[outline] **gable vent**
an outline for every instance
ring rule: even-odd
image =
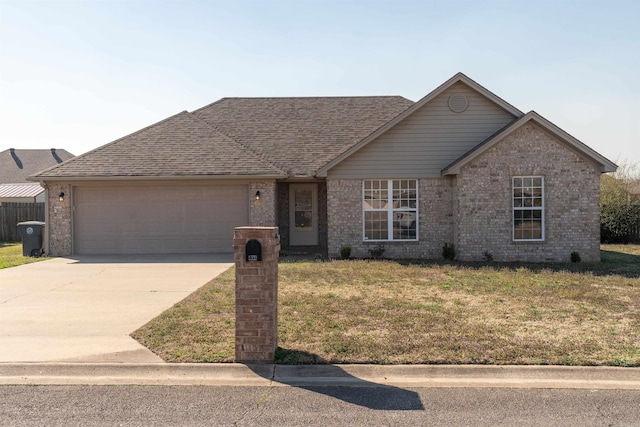
[[[454,112],[459,113],[463,112],[467,109],[468,105],[468,100],[466,96],[462,94],[454,94],[449,97],[448,104],[450,110]]]

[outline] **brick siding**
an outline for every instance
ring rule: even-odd
[[[419,242],[363,242],[362,180],[328,178],[326,183],[318,182],[319,249],[332,257],[339,257],[341,246],[351,245],[353,257],[370,257],[370,250],[380,245],[385,249],[383,256],[389,258],[407,258],[440,259],[443,243],[454,242],[460,260],[482,260],[486,251],[497,261],[567,262],[572,251],[578,251],[583,261],[599,261],[599,189],[600,171],[594,163],[572,150],[535,124],[528,123],[463,167],[456,177],[419,179]],[[513,242],[512,237],[512,176],[543,175],[545,184],[545,240],[541,242]],[[251,197],[250,224],[256,226],[281,226],[283,248],[288,246],[288,184],[271,181],[258,181],[250,183],[250,196],[260,191],[260,201]],[[72,215],[73,187],[63,183],[48,183],[48,232],[49,256],[63,256],[72,254]],[[65,192],[65,200],[60,202],[57,195]]]
[[[458,258],[462,260],[481,260],[485,251],[491,252],[495,261],[569,262],[571,252],[578,251],[583,261],[599,261],[599,189],[600,171],[595,164],[573,151],[536,125],[531,123],[525,125],[462,168],[457,178],[458,204],[456,219]],[[545,240],[541,242],[513,242],[512,237],[512,176],[544,176],[545,208]]]
[[[45,231],[48,237],[49,256],[66,256],[72,254],[72,217],[73,193],[72,186],[68,184],[52,183],[48,183],[47,187],[48,193],[47,199],[48,215]],[[65,192],[64,201],[60,202],[59,195],[61,192]]]
[[[250,183],[249,191],[251,203],[250,206],[250,225],[255,226],[276,226],[276,204],[277,198],[275,181],[258,181]],[[255,200],[256,191],[260,191],[260,200]]]
[[[331,179],[327,181],[328,233],[329,246],[328,251],[330,257],[339,257],[341,246],[351,246],[351,255],[355,257],[370,257],[370,251],[381,245],[384,247],[383,257],[390,258],[421,258],[432,259],[440,257],[443,243],[453,241],[453,231],[452,186],[455,180],[451,178],[420,179],[418,183],[419,215],[419,241],[404,242],[400,241],[386,242],[363,242],[362,180],[335,180]]]
[[[599,261],[599,187],[600,171],[594,163],[578,154],[534,124],[527,124],[463,167],[458,176],[419,180],[419,242],[363,242],[362,180],[331,179],[327,180],[328,232],[328,251],[330,257],[339,257],[342,245],[351,246],[353,257],[369,257],[371,248],[381,245],[385,248],[383,256],[387,258],[409,258],[440,259],[444,242],[454,242],[460,261],[483,260],[485,252],[490,253],[495,261],[569,262],[571,252],[578,251],[583,261]],[[541,242],[513,242],[512,237],[512,176],[544,175],[545,189],[545,240]]]

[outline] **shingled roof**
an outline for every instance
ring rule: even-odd
[[[283,176],[284,172],[272,165],[266,160],[251,152],[185,111],[78,157],[72,161],[38,174],[34,178],[51,177],[190,177],[213,175],[224,176],[244,175],[251,176]]]
[[[7,150],[0,152],[0,184],[11,183],[23,183],[27,182],[26,177],[75,157],[64,149],[14,149],[12,148]]]
[[[193,115],[206,122],[253,151],[259,153],[293,176],[314,176],[318,169],[411,106],[413,102],[401,97],[309,97],[307,98],[226,98],[195,111]]]
[[[185,111],[32,177],[35,181],[51,178],[87,178],[140,177],[255,176],[281,178],[289,176],[314,176],[317,169],[346,150],[412,105],[413,102],[401,97],[387,97],[243,98],[225,98],[191,113]]]

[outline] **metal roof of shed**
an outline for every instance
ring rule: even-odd
[[[3,198],[31,197],[35,197],[44,191],[44,188],[37,183],[18,183],[16,184],[0,184],[0,197]]]

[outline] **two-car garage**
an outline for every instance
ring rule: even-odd
[[[249,224],[249,197],[247,184],[170,184],[164,185],[150,183],[138,185],[76,186],[73,190],[73,252],[80,254],[143,253],[215,253],[232,251],[233,227]]]

